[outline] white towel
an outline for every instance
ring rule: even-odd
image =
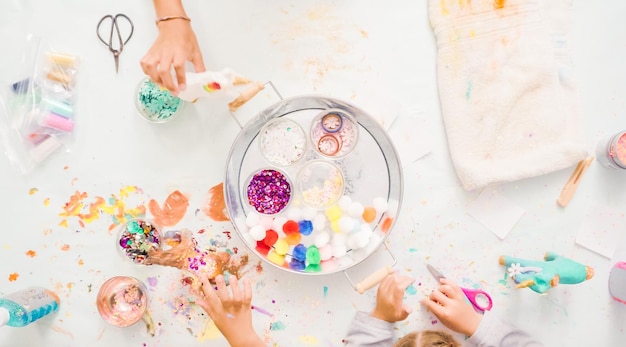
[[[588,151],[581,116],[575,81],[567,47],[572,0],[429,0],[429,17],[437,41],[437,74],[440,102],[451,158],[463,187],[467,190],[474,190],[491,184],[517,180],[544,174],[572,166],[587,156]]]

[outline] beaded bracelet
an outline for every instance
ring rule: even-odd
[[[155,25],[156,23],[157,27],[160,22],[172,20],[177,19],[181,19],[189,22],[192,20],[188,17],[184,16],[166,16],[164,17],[159,17],[159,18],[155,20]]]

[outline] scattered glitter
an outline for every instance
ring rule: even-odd
[[[285,330],[286,326],[280,321],[276,321],[278,322],[274,322],[270,323],[270,330],[274,331],[277,330]]]
[[[406,289],[407,290],[405,290],[407,294],[412,295],[413,295],[417,294],[417,290],[413,285],[409,285]]]
[[[291,186],[284,174],[278,171],[270,169],[266,169],[260,171],[254,175],[251,179],[247,189],[247,196],[249,204],[254,207],[257,212],[264,214],[274,214],[278,213],[284,209],[288,203],[291,197]]]
[[[33,195],[38,192],[38,189],[36,188],[31,188],[29,191],[29,195]]]
[[[45,198],[43,202],[44,206],[47,206],[45,207],[49,206],[50,202],[50,198]]]
[[[26,253],[27,256],[33,258],[37,255],[36,251],[32,250],[28,250]]]
[[[13,273],[9,275],[8,280],[11,282],[13,282],[17,280],[19,276],[19,273]]]

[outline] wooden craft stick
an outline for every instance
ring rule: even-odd
[[[567,206],[572,198],[579,184],[582,177],[591,163],[595,157],[591,156],[579,162],[574,171],[567,182],[563,188],[559,197],[557,200],[557,204],[562,207]]]

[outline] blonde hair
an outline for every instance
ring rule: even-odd
[[[453,337],[449,334],[441,331],[425,330],[425,331],[409,333],[403,337],[394,344],[394,347],[461,347],[461,344]]]

